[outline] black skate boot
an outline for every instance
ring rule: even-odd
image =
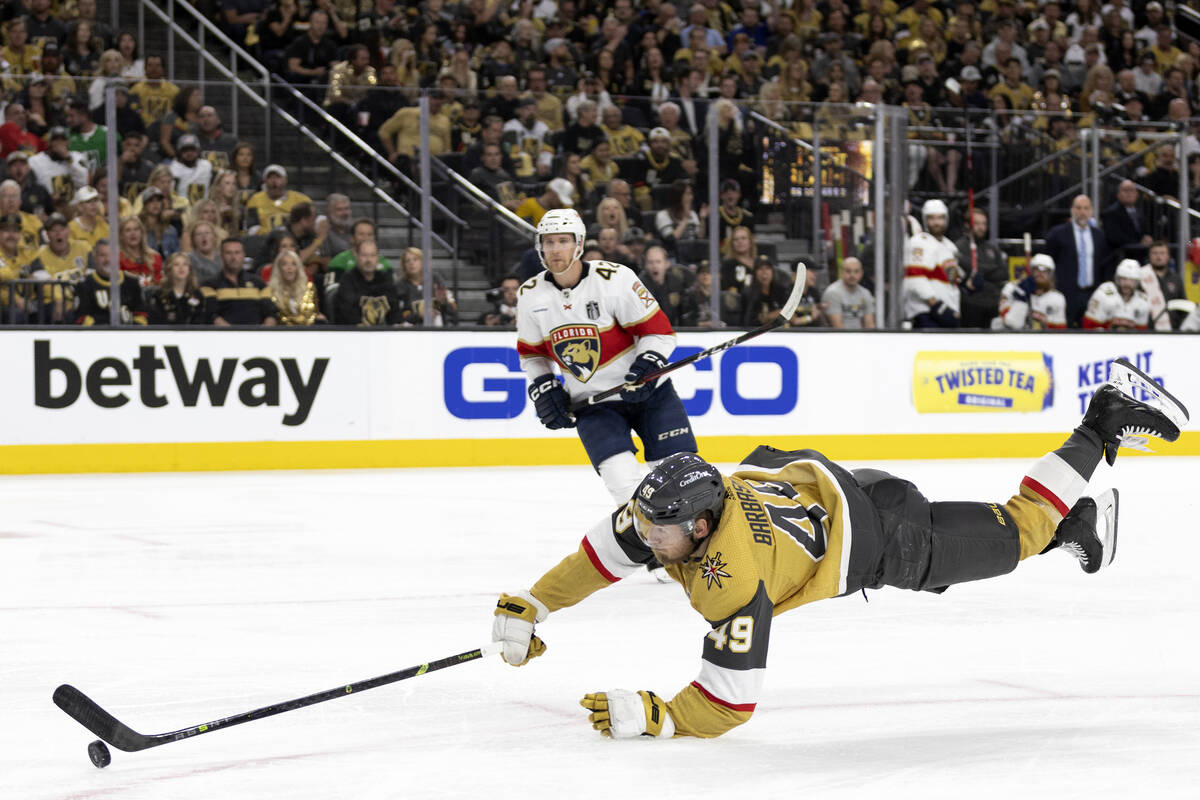
[[[1111,489],[1094,498],[1085,496],[1080,499],[1058,526],[1049,549],[1058,548],[1076,557],[1085,573],[1092,574],[1112,562],[1116,549],[1119,494],[1115,489]]]
[[[1149,452],[1147,436],[1153,436],[1172,443],[1178,439],[1181,427],[1188,422],[1189,416],[1185,406],[1150,377],[1124,359],[1112,361],[1109,381],[1094,393],[1081,424],[1099,435],[1103,443],[1106,461],[1110,466],[1114,463],[1119,446]]]

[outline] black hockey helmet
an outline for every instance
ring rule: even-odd
[[[690,536],[694,520],[707,510],[712,514],[714,527],[720,518],[726,492],[721,473],[714,467],[695,454],[683,452],[666,457],[642,480],[633,496],[635,526],[643,539],[645,530],[654,525],[681,525]]]

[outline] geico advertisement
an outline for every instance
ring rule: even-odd
[[[135,332],[7,333],[0,339],[4,374],[22,378],[8,381],[0,392],[7,419],[22,422],[9,427],[3,438],[6,443],[149,441],[222,441],[315,438],[365,438],[367,405],[361,393],[354,393],[352,376],[363,365],[365,353],[356,352],[348,338],[317,334],[214,332],[166,332],[143,329]]]
[[[688,415],[698,417],[717,411],[740,417],[761,416],[776,417],[786,415],[798,408],[800,386],[798,355],[792,348],[778,345],[745,344],[708,359],[702,359],[671,375]],[[516,417],[526,410],[526,383],[515,348],[467,346],[450,350],[443,362],[445,407],[455,417],[464,420],[504,419]],[[706,349],[697,345],[680,345],[670,355],[671,362],[686,358]]]

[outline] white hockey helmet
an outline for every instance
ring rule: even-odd
[[[921,215],[923,221],[932,215],[940,214],[948,219],[949,215],[949,209],[942,200],[934,198],[926,201],[922,206]]]
[[[1118,265],[1115,272],[1114,279],[1128,278],[1138,282],[1141,278],[1141,266],[1135,259],[1123,259]]]
[[[543,267],[548,268],[545,261],[542,244],[543,235],[564,233],[574,235],[576,243],[572,263],[582,255],[586,234],[586,227],[578,212],[572,208],[562,208],[547,211],[538,224],[535,239],[535,249]]]
[[[1056,267],[1053,258],[1047,254],[1041,253],[1033,256],[1030,262],[1030,269],[1044,269],[1054,273]]]

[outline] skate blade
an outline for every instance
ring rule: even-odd
[[[1102,547],[1101,568],[1107,567],[1112,561],[1116,552],[1119,509],[1119,493],[1115,488],[1111,488],[1094,498],[1097,506],[1097,523],[1104,526],[1103,532],[1097,530],[1097,535],[1101,542]]]
[[[1152,378],[1122,357],[1111,362],[1109,383],[1125,394],[1140,402],[1144,402],[1161,411],[1178,428],[1182,430],[1191,417],[1185,405]]]

